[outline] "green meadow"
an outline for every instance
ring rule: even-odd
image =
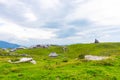
[[[96,44],[90,43],[92,44],[74,44],[66,46],[66,50],[64,50],[62,46],[51,46],[48,48],[42,48],[24,49],[18,50],[14,52],[11,53],[16,54],[22,54],[24,53],[29,55],[29,57],[32,57],[37,63],[38,64],[33,64],[28,62],[24,63],[14,64],[9,63],[8,60],[13,59],[11,60],[15,60],[23,57],[21,56],[5,56],[1,54],[8,54],[10,53],[0,50],[1,57],[0,55],[0,80],[120,80],[120,43],[100,43]],[[85,54],[86,55],[90,55],[105,56],[109,57],[108,59],[99,61],[89,61],[84,59]],[[55,52],[60,55],[59,56],[54,58],[48,56],[51,52]]]

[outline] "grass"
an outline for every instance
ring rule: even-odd
[[[99,44],[78,44],[68,45],[66,51],[63,50],[63,47],[59,46],[52,46],[48,48],[42,48],[30,49],[18,50],[15,52],[14,53],[20,54],[24,53],[30,55],[30,57],[33,57],[37,62],[37,64],[25,63],[15,64],[11,64],[7,62],[9,59],[13,59],[14,60],[22,57],[18,56],[20,57],[14,56],[0,56],[0,80],[120,80],[120,43],[101,43]],[[88,54],[102,56],[108,56],[111,57],[107,60],[97,61],[88,61],[83,59],[83,56]],[[59,56],[55,58],[52,58],[48,56],[50,52],[55,52],[59,54]],[[0,49],[0,53],[5,54],[9,54],[5,52],[1,50]]]

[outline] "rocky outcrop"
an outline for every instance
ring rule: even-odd
[[[109,57],[99,56],[87,55],[85,55],[85,59],[88,60],[103,60],[108,58]]]
[[[17,61],[8,60],[8,62],[13,63],[20,63],[27,62],[31,62],[32,64],[36,64],[36,62],[37,61],[33,60],[33,58],[22,58],[18,61]]]

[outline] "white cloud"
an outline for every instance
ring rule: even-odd
[[[68,21],[72,20],[71,21],[78,19],[85,19],[89,20],[95,24],[100,25],[120,25],[119,21],[120,19],[120,14],[119,16],[120,12],[119,9],[120,5],[118,4],[120,4],[120,0],[89,0],[89,1],[85,3],[80,5],[76,5],[75,11],[74,9],[73,12],[66,17],[67,22]]]
[[[23,4],[17,0],[10,0],[12,1],[6,0],[0,0],[0,4],[3,4],[8,7],[16,5]]]
[[[3,22],[2,21],[3,24],[0,28],[0,34],[9,34],[8,36],[5,37],[9,37],[9,35],[11,35],[12,35],[20,40],[37,39],[49,39],[57,36],[54,34],[55,30],[45,29],[40,29],[32,28],[22,27],[18,25],[17,25],[14,23],[6,21],[3,19],[2,18]]]
[[[28,10],[24,15],[25,18],[27,18],[27,20],[31,22],[32,21],[37,21],[37,17],[35,15],[32,11]]]
[[[57,9],[57,8],[60,4],[60,0],[51,0],[53,1],[49,0],[40,0],[40,7],[45,10],[48,9],[46,10],[51,9]]]

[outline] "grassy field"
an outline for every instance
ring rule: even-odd
[[[64,51],[62,46],[52,46],[48,48],[40,48],[30,49],[18,50],[15,52],[13,53],[22,54],[24,53],[30,55],[35,61],[36,59],[37,64],[27,63],[14,64],[8,63],[9,58],[10,59],[15,59],[20,58],[22,57],[12,56],[0,56],[0,80],[120,80],[120,43],[101,43],[97,44],[76,44],[65,46],[68,48],[65,50]],[[84,60],[82,56],[87,55],[89,54],[92,55],[105,56],[109,56],[110,58],[106,60],[98,61],[90,61]],[[55,52],[60,55],[59,56],[55,58],[52,58],[48,56],[51,52]],[[0,53],[2,54],[6,54],[8,53],[1,50],[0,49]]]

